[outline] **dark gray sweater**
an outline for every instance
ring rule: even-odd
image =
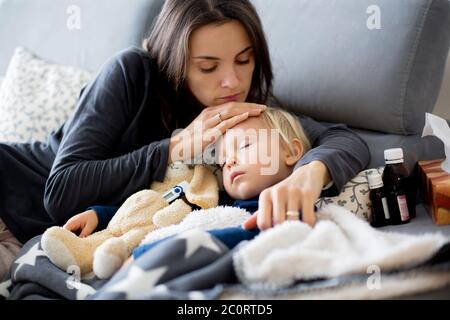
[[[131,47],[118,53],[105,63],[92,81],[85,86],[80,94],[75,114],[56,131],[51,133],[47,141],[22,144],[0,144],[0,216],[14,235],[23,243],[53,225],[62,225],[72,216],[93,205],[120,205],[132,194],[139,190],[149,187],[153,180],[163,181],[167,164],[170,132],[163,126],[161,119],[161,104],[158,96],[166,90],[154,62],[145,51],[137,47]],[[364,142],[344,125],[331,125],[319,123],[307,117],[299,117],[313,148],[298,162],[297,167],[315,160],[322,160],[328,167],[335,185],[329,191],[329,195],[337,194],[348,180],[368,165],[369,153]],[[182,128],[196,117],[174,108]]]

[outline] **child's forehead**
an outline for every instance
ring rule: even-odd
[[[254,139],[258,139],[262,136],[266,136],[270,135],[271,129],[266,120],[261,116],[257,117],[252,117],[228,130],[219,138],[218,142],[217,147],[222,150],[226,149],[227,146],[231,147],[236,145],[238,143],[249,138],[253,140]]]
[[[224,135],[225,140],[230,137],[252,136],[257,134],[263,131],[268,131],[262,129],[269,129],[268,123],[264,119],[262,116],[257,117],[252,117],[238,124],[232,128],[227,130]]]

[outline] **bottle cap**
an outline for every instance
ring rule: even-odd
[[[374,189],[378,188],[383,187],[383,185],[382,176],[378,173],[373,173],[368,175],[368,179],[369,187],[370,189]]]
[[[402,148],[394,148],[392,149],[388,149],[384,150],[384,156],[386,163],[387,164],[402,163],[403,161],[403,157],[404,157]]]

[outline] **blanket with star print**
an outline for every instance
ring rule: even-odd
[[[450,285],[450,240],[440,234],[410,235],[377,230],[345,209],[330,205],[319,212],[317,224],[313,229],[301,222],[288,222],[258,234],[242,237],[243,241],[229,241],[227,234],[233,237],[240,236],[235,228],[223,229],[220,233],[195,229],[155,241],[132,263],[121,269],[110,280],[100,280],[94,277],[80,279],[75,268],[65,272],[52,265],[40,247],[40,237],[33,238],[25,245],[10,272],[9,279],[0,283],[0,295],[9,299],[234,299],[306,299],[387,298],[400,297],[436,289]]]

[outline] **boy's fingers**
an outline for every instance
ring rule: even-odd
[[[80,227],[80,226],[77,220],[70,220],[62,227],[65,229],[66,229],[70,231],[75,231],[79,229]]]
[[[79,236],[81,237],[85,237],[91,235],[95,228],[92,224],[87,224],[82,230]]]

